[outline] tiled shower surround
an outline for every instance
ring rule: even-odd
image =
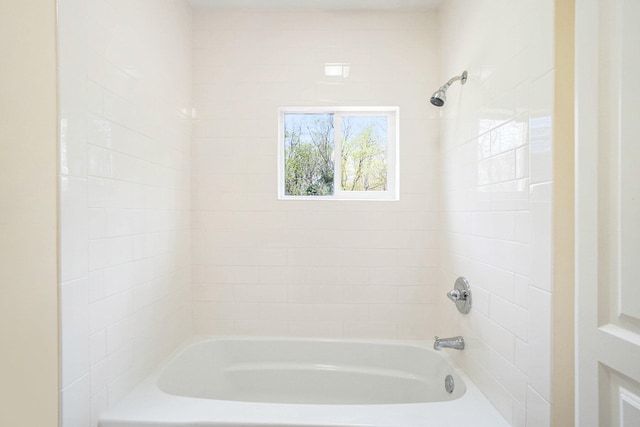
[[[439,295],[444,295],[459,275],[465,275],[472,285],[473,308],[467,317],[460,315],[446,299],[440,299],[440,334],[463,334],[467,344],[465,351],[454,354],[455,358],[503,415],[515,426],[549,426],[550,403],[551,235],[551,204],[552,182],[551,169],[553,82],[553,0],[502,2],[498,11],[494,2],[445,1],[440,11],[442,68],[447,76],[468,69],[471,77],[463,88],[453,87],[442,115],[441,140],[443,178],[443,249],[441,263],[443,273]]]
[[[177,345],[191,334],[190,283],[191,125],[191,9],[182,2],[163,2],[60,0],[59,10],[60,154],[60,243],[62,366],[62,423],[64,427],[95,425],[97,414],[123,396]]]
[[[425,94],[439,83],[429,53],[436,49],[436,15],[432,13],[222,11],[194,15],[194,102],[196,114],[192,163],[193,189],[193,272],[194,326],[197,333],[387,338],[428,338],[436,332],[437,226],[439,187],[437,112],[425,102]],[[277,199],[277,156],[278,108],[284,106],[369,106],[374,105],[400,106],[400,201],[298,201]],[[324,63],[350,63],[350,77],[324,77]]]
[[[63,427],[94,427],[98,412],[114,403],[180,342],[194,333],[402,339],[431,339],[433,335],[465,335],[467,349],[454,354],[460,364],[514,427],[549,425],[551,134],[553,24],[552,1],[445,1],[439,12],[193,11],[185,1],[59,0],[61,256]],[[399,106],[400,142],[400,201],[302,201],[277,199],[277,139],[279,106]],[[468,316],[459,315],[445,295],[459,274],[470,279],[475,305]],[[444,81],[468,69],[468,84],[451,86],[444,108],[431,107],[427,99]],[[350,63],[349,78],[323,76],[323,64]]]

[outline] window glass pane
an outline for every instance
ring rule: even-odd
[[[353,116],[342,118],[341,127],[342,138],[341,147],[342,172],[341,183],[343,191],[387,191],[387,116]]]
[[[284,141],[285,194],[294,196],[305,195],[316,196],[333,195],[334,189],[334,129],[333,114],[308,114],[286,113],[284,117]]]

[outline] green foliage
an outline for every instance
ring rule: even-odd
[[[322,114],[324,115],[288,115],[285,125],[285,195],[315,195],[320,196],[333,194],[334,178],[334,164],[332,158],[334,146],[334,128],[332,115]]]
[[[334,191],[334,114],[285,114],[284,150],[285,164],[285,194],[296,196],[319,196],[332,195]],[[387,164],[386,119],[378,117],[355,116],[342,118],[341,153],[341,187],[343,191],[387,191]]]
[[[351,137],[352,129],[347,118],[343,122],[343,135],[341,148],[342,168],[342,189],[346,191],[387,191],[386,140],[381,135],[375,123],[371,123]]]

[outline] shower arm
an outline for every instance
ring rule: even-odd
[[[465,71],[460,76],[456,76],[452,78],[440,88],[445,90],[449,88],[453,83],[459,80],[460,80],[462,85],[466,84],[467,78],[467,72]]]

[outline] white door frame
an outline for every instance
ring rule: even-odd
[[[597,174],[586,172],[597,170],[598,96],[597,89],[597,73],[593,72],[598,66],[597,50],[592,47],[598,45],[598,34],[592,29],[597,28],[597,0],[576,0],[575,43],[576,144],[575,148],[576,158],[575,170],[576,212],[575,222],[576,238],[576,344],[576,425],[590,419],[597,422],[598,416],[597,405],[588,405],[594,396],[587,396],[584,390],[597,390],[597,376],[591,375],[593,368],[591,358],[586,356],[581,337],[585,330],[597,327],[597,322],[594,318],[597,314],[597,301],[594,297],[597,293],[597,242],[598,236],[597,199],[593,190],[597,187]],[[594,307],[593,313],[579,308],[581,307]],[[591,74],[585,71],[592,70]]]

